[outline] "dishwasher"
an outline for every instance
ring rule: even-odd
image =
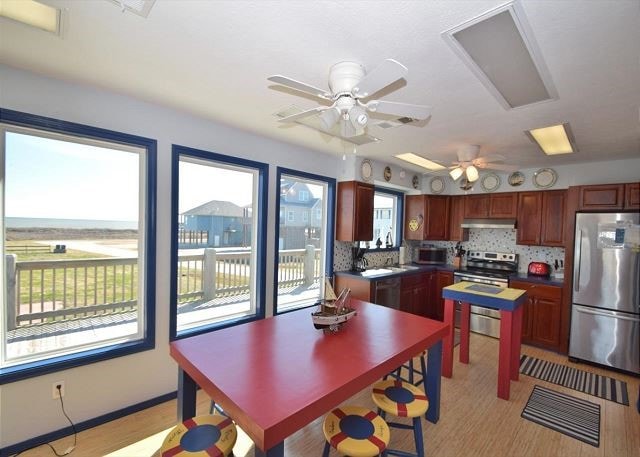
[[[399,309],[400,301],[400,293],[401,281],[399,277],[386,279],[375,281],[374,298],[373,303],[395,309]]]

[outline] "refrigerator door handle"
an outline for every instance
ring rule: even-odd
[[[574,292],[578,292],[580,287],[579,283],[580,279],[581,264],[582,250],[582,240],[583,238],[582,229],[579,229],[578,232],[579,239],[576,244],[577,249],[576,256],[576,265],[574,265],[574,272],[575,270],[574,279]]]
[[[640,322],[640,318],[629,317],[619,314],[613,314],[604,312],[600,312],[585,308],[577,306],[576,309],[578,312],[595,315],[607,317],[635,322]]]

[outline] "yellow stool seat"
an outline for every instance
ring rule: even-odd
[[[372,457],[381,454],[387,447],[390,437],[390,430],[385,421],[376,413],[366,408],[354,406],[346,406],[335,409],[328,414],[323,423],[323,431],[327,441],[323,455],[328,455],[330,445],[342,454],[354,457]]]
[[[426,412],[429,406],[429,402],[424,392],[410,383],[397,380],[390,379],[377,382],[373,385],[372,398],[374,402],[379,408],[387,413],[400,417],[407,417],[412,418],[420,416]]]
[[[172,429],[163,442],[161,452],[161,457],[226,457],[231,453],[237,438],[237,431],[235,425],[230,418],[220,415],[203,415],[186,420]]]

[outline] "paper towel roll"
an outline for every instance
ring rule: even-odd
[[[402,246],[399,249],[399,264],[403,264],[407,263],[406,260],[406,247]]]

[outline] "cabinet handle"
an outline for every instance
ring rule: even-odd
[[[582,239],[582,231],[580,228],[579,233],[579,240],[576,240],[577,254],[577,268],[574,267],[575,272],[574,279],[574,291],[577,292],[579,291],[579,285],[581,269],[581,261]]]

